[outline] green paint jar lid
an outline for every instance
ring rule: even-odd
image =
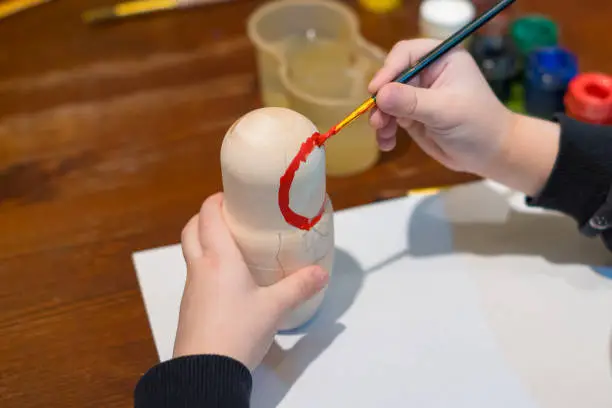
[[[527,55],[533,50],[537,48],[554,46],[558,45],[559,35],[559,30],[557,24],[552,20],[542,15],[529,15],[518,19],[511,25],[511,35],[516,46],[523,55]]]

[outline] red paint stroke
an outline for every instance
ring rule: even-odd
[[[308,157],[317,147],[321,147],[326,140],[334,134],[335,127],[328,132],[322,135],[316,132],[301,145],[300,149],[289,165],[284,174],[280,179],[280,184],[278,198],[279,207],[281,212],[287,223],[297,228],[308,231],[319,222],[323,215],[325,208],[325,199],[317,215],[310,219],[294,212],[290,207],[290,191],[295,175],[301,164],[306,161]]]
[[[338,124],[333,127],[326,133],[321,135],[321,134],[317,132],[312,135],[312,138],[315,138],[317,146],[322,146],[329,138],[335,135],[339,132],[340,128],[339,129],[339,124]]]
[[[332,127],[328,132],[322,135],[316,132],[304,142],[281,178],[280,183],[278,200],[280,210],[287,223],[297,228],[304,230],[309,230],[318,223],[322,216],[324,211],[325,201],[323,203],[319,212],[314,218],[310,219],[294,212],[290,207],[290,189],[296,173],[299,168],[301,163],[306,161],[308,157],[316,147],[320,147],[331,137],[337,134],[342,128],[350,123],[364,113],[374,105],[375,101],[371,98],[362,104],[360,107],[341,122]]]
[[[300,149],[289,165],[280,181],[278,201],[280,210],[287,223],[297,228],[304,230],[309,230],[318,223],[324,213],[325,201],[323,203],[320,210],[316,216],[310,219],[296,213],[291,209],[289,204],[290,189],[296,173],[302,162],[306,162],[308,157],[316,147],[321,147],[331,137],[337,134],[340,130],[354,119],[368,110],[371,106],[370,100],[362,105],[360,109],[352,113],[348,118],[332,127],[329,131],[324,134],[316,132],[301,145]]]

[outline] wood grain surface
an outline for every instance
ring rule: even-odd
[[[253,49],[245,35],[245,20],[261,1],[244,1],[152,15],[102,26],[85,26],[79,19],[85,8],[108,5],[110,1],[57,0],[0,21],[0,406],[4,408],[55,407],[130,407],[133,388],[142,373],[155,364],[157,358],[131,259],[133,251],[179,242],[181,228],[207,196],[221,189],[219,149],[225,131],[240,115],[259,106]],[[473,179],[467,175],[452,174],[430,160],[404,137],[394,153],[385,154],[375,169],[357,176],[329,180],[329,192],[337,209],[370,203],[379,197],[412,188],[457,183]],[[517,9],[549,14],[561,23],[563,43],[579,53],[582,69],[612,72],[612,49],[609,40],[612,4],[609,0],[564,1],[552,0],[518,1]],[[406,0],[404,9],[382,17],[359,10],[364,36],[387,50],[398,40],[416,35],[417,0]]]

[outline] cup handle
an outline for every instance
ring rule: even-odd
[[[383,64],[387,56],[388,52],[385,51],[380,47],[368,41],[359,35],[356,40],[357,45],[359,49],[363,50],[370,54],[373,58],[378,60]]]

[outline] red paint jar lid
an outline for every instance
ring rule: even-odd
[[[584,73],[578,75],[569,83],[568,90],[565,96],[565,105],[567,114],[579,120],[599,124],[612,123],[612,77],[601,73]]]

